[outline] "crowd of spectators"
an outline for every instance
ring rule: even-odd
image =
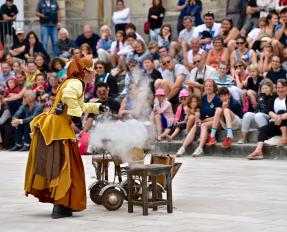
[[[150,81],[148,100],[152,99],[150,119],[154,122],[157,140],[174,140],[179,133],[185,133],[185,138],[177,153],[178,157],[183,155],[187,147],[199,137],[200,143],[192,155],[199,156],[204,154],[204,145],[211,146],[217,143],[216,135],[219,129],[226,130],[226,137],[222,143],[222,148],[229,148],[234,142],[246,143],[249,129],[255,126],[259,131],[257,150],[247,156],[250,159],[263,159],[263,142],[276,134],[281,136],[280,145],[287,145],[287,85],[286,81],[287,67],[287,1],[261,1],[251,0],[247,1],[239,0],[227,1],[226,17],[219,22],[212,11],[202,12],[202,2],[198,0],[179,0],[176,9],[179,13],[176,32],[172,32],[172,26],[165,23],[166,10],[161,0],[153,0],[148,15],[150,26],[148,40],[144,40],[133,23],[130,10],[123,0],[116,0],[116,8],[112,18],[114,28],[104,24],[97,32],[89,25],[84,25],[82,33],[75,38],[70,38],[68,30],[62,27],[57,0],[40,0],[35,13],[40,18],[41,30],[41,39],[32,31],[27,33],[21,28],[13,29],[11,22],[16,19],[18,11],[12,0],[8,0],[1,8],[1,20],[8,25],[7,30],[1,32],[0,51],[0,84],[1,88],[0,111],[1,147],[5,149],[25,151],[29,149],[29,121],[38,114],[51,108],[58,86],[66,79],[66,71],[70,60],[83,57],[94,59],[96,72],[95,81],[87,85],[85,91],[85,101],[100,102],[108,106],[116,118],[140,117],[141,112],[135,104],[142,78]],[[87,131],[91,128],[95,115],[90,114],[83,117],[83,128],[76,128],[80,134]],[[8,52],[4,50],[4,39],[5,35],[14,35],[14,43]],[[241,130],[241,137],[239,141],[234,141],[233,130]],[[51,54],[47,52],[49,36],[51,40]]]

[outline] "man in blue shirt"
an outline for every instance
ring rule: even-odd
[[[14,128],[15,142],[15,146],[9,150],[12,151],[28,151],[30,146],[31,139],[30,137],[30,133],[31,133],[29,124],[32,120],[32,119],[38,115],[43,112],[43,108],[41,104],[40,103],[36,101],[36,93],[32,90],[26,90],[23,97],[23,104],[17,111],[12,118],[12,122],[11,123]],[[24,144],[23,141],[22,134],[24,138]]]
[[[48,51],[48,41],[49,37],[51,38],[52,48],[52,56],[55,58],[57,55],[57,39],[58,41],[57,34],[57,27],[61,28],[60,21],[60,13],[58,4],[56,0],[39,0],[39,2],[36,9],[36,16],[40,17],[41,33],[41,40],[43,44],[45,50]]]
[[[271,61],[271,70],[266,74],[266,78],[268,78],[274,83],[272,84],[276,84],[278,79],[286,79],[287,72],[283,69],[281,64],[281,60],[279,56],[273,55]]]
[[[15,74],[12,70],[11,72],[11,67],[9,66],[7,62],[3,62],[1,63],[0,80],[0,86],[5,87],[7,79],[10,77],[15,77]]]
[[[233,141],[233,130],[237,130],[241,128],[241,120],[243,116],[243,113],[242,108],[239,102],[233,99],[227,87],[223,87],[218,90],[218,94],[222,102],[222,107],[217,109],[214,116],[212,128],[210,136],[208,139],[207,146],[211,146],[217,143],[215,136],[220,123],[223,128],[227,130],[227,135],[223,142],[221,146],[224,148],[229,148],[231,145]]]

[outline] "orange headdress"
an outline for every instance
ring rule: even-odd
[[[79,59],[73,59],[69,65],[67,71],[67,77],[70,78],[80,78],[80,79],[84,78],[85,74],[84,75],[84,70],[91,71],[95,70],[94,69],[94,63],[92,59],[81,58]]]

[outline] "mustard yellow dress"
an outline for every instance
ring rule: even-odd
[[[99,113],[99,104],[93,103],[84,103],[84,85],[80,79],[72,78],[65,81],[60,87],[56,95],[55,102],[52,108],[49,112],[45,112],[34,118],[30,124],[32,134],[32,138],[26,170],[25,183],[25,188],[26,195],[31,194],[38,198],[40,202],[49,202],[65,206],[75,211],[79,211],[86,208],[86,191],[84,171],[82,160],[78,150],[78,144],[76,141],[76,136],[71,126],[71,116],[80,117],[84,112]],[[56,116],[55,109],[61,100],[64,104],[64,109],[62,114]]]

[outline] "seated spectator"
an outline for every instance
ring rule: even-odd
[[[238,142],[240,144],[246,143],[247,141],[247,136],[249,129],[253,126],[260,128],[268,124],[270,117],[268,114],[268,103],[272,97],[273,91],[273,83],[268,79],[264,79],[260,84],[260,89],[257,98],[256,106],[255,107],[254,112],[246,112],[243,117],[242,121],[241,134],[240,138]]]
[[[221,87],[218,91],[218,95],[220,98],[222,103],[222,107],[217,108],[212,123],[212,127],[210,136],[208,139],[207,146],[212,146],[216,144],[216,132],[221,124],[222,128],[227,130],[227,135],[222,144],[222,148],[229,148],[232,144],[234,138],[233,137],[233,130],[237,130],[241,128],[241,120],[243,116],[242,108],[241,107],[240,103],[233,99],[227,87]]]
[[[193,63],[195,67],[192,70],[190,74],[190,78],[186,83],[191,90],[196,96],[200,96],[202,95],[203,85],[204,81],[211,78],[212,74],[212,73],[216,72],[216,69],[212,68],[212,67],[205,64],[204,63],[201,55],[198,54],[193,57]]]
[[[171,57],[172,56],[166,56],[161,59],[162,66],[162,70],[161,72],[163,79],[158,79],[155,83],[155,88],[161,88],[165,89],[165,92],[168,99],[170,101],[174,104],[178,104],[178,94],[182,87],[183,88],[186,81],[190,79],[190,74],[188,70],[183,65],[179,64],[175,64],[175,63]]]
[[[153,58],[156,63],[155,62],[156,67],[159,63],[160,56],[159,51],[159,47],[157,42],[153,41],[151,41],[148,46],[148,50],[150,51],[150,54]]]
[[[10,149],[14,144],[13,133],[13,129],[11,125],[11,115],[8,106],[4,102],[3,96],[3,92],[1,93],[0,94],[0,137],[0,150],[4,148],[5,149]]]
[[[83,34],[79,35],[74,42],[74,47],[80,48],[81,45],[85,43],[86,43],[91,47],[93,56],[96,57],[97,57],[97,44],[100,38],[98,34],[94,33],[92,27],[89,25],[85,25],[83,29]]]
[[[144,42],[145,42],[145,41],[141,35],[137,32],[136,26],[132,23],[128,23],[126,26],[124,31],[127,36],[129,33],[134,33],[136,35],[136,39],[137,41],[140,40]]]
[[[286,79],[280,79],[277,81],[276,88],[277,96],[273,97],[271,101],[269,101],[268,108],[268,114],[271,119],[268,124],[260,128],[259,129],[258,141],[256,149],[246,157],[251,160],[259,159],[263,159],[263,151],[264,141],[272,137],[277,135],[281,135],[281,139],[279,145],[287,145],[287,110],[286,112],[287,106],[287,83]]]
[[[221,22],[221,27],[220,36],[223,38],[224,42],[224,47],[226,47],[230,50],[228,51],[231,52],[235,49],[236,45],[235,39],[236,39],[239,34],[239,32],[238,28],[233,26],[233,20],[230,18],[224,18]]]
[[[48,84],[46,82],[46,75],[43,73],[39,73],[41,74],[37,74],[35,79],[35,83],[32,87],[32,89],[36,94],[36,99],[39,103],[40,101],[41,103],[42,97],[45,93],[47,88],[48,88]]]
[[[73,40],[69,38],[69,33],[67,29],[65,28],[61,28],[58,33],[57,51],[57,55],[60,57],[70,59],[72,55],[71,56],[71,51],[73,47]]]
[[[145,43],[140,40],[138,41],[136,41],[133,45],[134,49],[134,53],[132,57],[132,59],[134,59],[139,63],[141,68],[143,67],[143,62],[146,57],[150,56],[151,53],[150,52],[146,47]]]
[[[259,7],[256,0],[251,0],[247,2],[246,11],[246,18],[249,20],[246,20],[240,32],[240,33],[242,36],[246,36],[251,30],[257,26],[259,17],[260,17],[260,11],[264,9],[264,7]]]
[[[183,54],[185,56],[189,49],[189,44],[190,44],[194,34],[195,28],[194,26],[193,28],[193,22],[191,17],[189,16],[185,16],[183,19],[183,23],[184,29],[180,31],[178,38],[178,46],[182,48]]]
[[[106,70],[106,65],[102,60],[101,62],[100,60],[95,63],[96,74],[95,83],[96,84],[102,83],[102,82],[107,84],[109,88],[109,97],[114,98],[116,98],[117,97],[119,93],[117,83],[117,79],[108,72]],[[96,96],[96,92],[94,92],[94,96]],[[93,90],[96,91],[96,90],[97,89]]]
[[[231,53],[230,57],[231,73],[234,74],[234,70],[233,68],[236,62],[240,60],[244,61],[247,67],[248,66],[251,64],[257,64],[257,57],[255,52],[254,51],[254,50],[248,48],[247,46],[247,42],[245,37],[239,36],[238,38],[237,36],[236,42],[237,48]]]
[[[287,73],[281,66],[281,61],[280,57],[275,55],[276,56],[272,56],[271,65],[271,70],[267,73],[265,77],[268,78],[275,84],[277,83],[277,80],[282,79],[286,79],[286,75]]]
[[[4,55],[4,58],[6,62],[10,67],[12,70],[13,68],[14,59],[13,56],[9,53],[8,53]]]
[[[72,58],[74,59],[78,59],[82,57],[82,56],[81,52],[79,48],[74,48],[74,50],[73,48],[71,52],[72,54]]]
[[[11,67],[6,63],[8,62],[3,62],[1,63],[0,76],[0,85],[4,86],[6,85],[6,81],[7,81],[9,77],[14,77],[15,75],[15,74],[11,69]]]
[[[27,90],[24,94],[23,100],[23,104],[13,116],[12,118],[12,122],[11,123],[14,128],[15,142],[15,146],[9,150],[12,151],[28,151],[30,146],[31,139],[30,137],[30,133],[31,133],[29,124],[32,120],[32,119],[43,111],[43,108],[41,104],[36,101],[36,96],[35,92],[31,90]],[[23,135],[24,138],[22,138],[22,133]]]
[[[56,58],[54,59],[53,59],[50,65],[51,66],[50,68],[52,72],[56,72],[57,76],[59,79],[63,79],[66,78],[67,72],[66,62],[62,59],[60,58]]]
[[[4,47],[1,41],[0,42],[0,62],[4,61]]]
[[[46,73],[49,72],[49,67],[45,59],[46,59],[45,55],[41,53],[37,53],[35,56],[35,63],[37,67],[38,70],[42,73],[48,74]]]
[[[186,128],[185,134],[187,135],[191,129],[200,118],[201,99],[202,98],[194,95],[193,95],[191,96],[190,105],[190,116],[188,118]]]
[[[205,31],[209,32],[211,35],[211,39],[220,34],[221,24],[215,22],[215,18],[213,12],[211,12],[209,11],[204,14],[204,24],[202,24],[196,27],[194,35],[194,37],[199,38],[200,38],[200,42],[202,47],[206,47],[207,50],[211,49],[207,47],[205,46],[210,43],[210,40],[202,37]]]
[[[131,22],[130,9],[125,7],[125,4],[123,0],[117,0],[116,3],[116,11],[113,12],[112,19],[113,23],[115,26],[115,32],[119,31],[120,30],[125,31],[125,28],[127,24]]]
[[[15,77],[9,77],[7,80],[6,85],[5,92],[4,90],[4,95],[3,95],[5,98],[11,96],[9,95],[18,94],[20,92],[20,88],[17,86],[17,82]]]
[[[248,71],[250,75],[247,79],[246,79],[244,87],[245,87],[243,94],[243,99],[244,97],[246,103],[246,101],[250,101],[253,110],[256,104],[256,97],[259,90],[259,87],[261,82],[264,78],[261,76],[260,75],[259,69],[257,65],[251,65],[248,67]],[[249,110],[245,112],[247,112],[250,110],[248,109]]]
[[[282,62],[282,68],[287,71],[287,47],[284,47],[282,54],[283,57],[281,58],[283,59]],[[270,68],[271,70],[271,67]]]
[[[222,105],[221,101],[217,94],[217,86],[213,80],[208,79],[204,83],[204,94],[201,98],[201,102],[202,102],[200,110],[200,116],[197,117],[192,128],[188,133],[182,145],[177,152],[175,156],[182,156],[185,152],[186,148],[195,140],[198,130],[200,133],[200,142],[198,146],[192,154],[194,156],[200,156],[204,154],[203,149],[204,146],[208,137],[209,130],[212,128],[212,124],[213,118],[217,109]]]
[[[246,70],[246,66],[244,62],[245,61],[240,60],[236,62],[233,68],[234,70],[234,74],[233,78],[235,82],[235,84],[238,88],[243,89],[245,85],[246,80],[249,75],[249,74]]]
[[[124,32],[124,31],[120,31],[122,30],[116,32],[116,40],[112,42],[111,47],[111,61],[112,67],[116,67],[117,63],[118,65],[119,57],[118,52],[119,52],[124,49],[124,48],[126,45],[126,36]]]
[[[108,106],[111,112],[109,112],[115,116],[117,116],[118,113],[120,108],[120,104],[116,101],[113,98],[109,97],[109,88],[107,84],[103,82],[100,82],[95,85],[95,89],[94,94],[95,92],[94,98],[90,99],[90,102],[94,102],[104,104],[102,105]],[[83,130],[85,132],[89,131],[92,126],[93,122],[96,117],[96,115],[91,113],[92,114],[88,114],[88,117],[84,125]]]
[[[229,90],[235,100],[241,103],[243,102],[243,91],[238,87],[234,85],[233,79],[230,75],[226,74],[228,73],[228,65],[225,63],[223,62],[219,64],[218,72],[214,73],[213,74],[211,78],[212,79],[213,79],[219,88],[222,87],[228,87]]]
[[[48,86],[49,87],[45,88],[45,93],[49,94],[51,96],[56,96],[56,93],[58,88],[60,84],[60,82],[58,78],[56,73],[49,73],[48,76]]]
[[[37,66],[34,61],[28,61],[27,64],[26,77],[26,81],[31,82],[29,83],[34,83],[35,81],[36,75],[39,74],[40,74],[40,72],[37,68]]]
[[[195,64],[193,64],[193,57],[198,54],[199,55],[201,55],[202,61],[204,63],[205,63],[207,56],[207,52],[201,48],[200,41],[198,38],[192,38],[190,45],[190,49],[187,54],[184,58],[184,65],[191,71],[195,66]]]
[[[156,41],[158,40],[158,36],[161,26],[162,26],[165,15],[165,8],[163,7],[162,0],[153,0],[152,3],[152,7],[149,8],[148,19],[150,23],[150,40],[152,41]]]
[[[210,50],[209,51],[206,60],[206,64],[216,69],[218,68],[220,62],[224,62],[228,64],[229,62],[229,52],[227,48],[225,47],[224,46],[224,42],[222,37],[220,36],[215,36],[213,40],[213,48]]]
[[[180,103],[178,107],[177,108],[175,116],[172,125],[166,128],[163,132],[158,138],[158,140],[161,140],[165,138],[170,141],[174,139],[182,130],[186,129],[187,122],[190,115],[190,94],[188,90],[186,89],[182,89],[179,94]]]
[[[50,59],[49,55],[48,55],[46,50],[44,49],[43,45],[39,40],[35,32],[32,31],[28,33],[26,37],[26,41],[24,47],[24,55],[26,60],[29,61],[34,61],[36,54],[36,53],[40,53],[44,54],[46,62],[49,63]]]
[[[169,49],[170,47],[170,46],[172,39],[172,28],[170,24],[164,24],[160,29],[159,35],[158,38],[158,43],[159,47],[165,47]]]
[[[247,37],[248,47],[251,48],[252,48],[256,42],[256,40],[258,44],[260,38],[264,35],[265,29],[267,25],[267,22],[266,17],[260,17],[259,21],[258,22],[258,26],[260,26],[253,29],[248,33]],[[257,45],[255,45],[255,46],[259,46]]]
[[[156,80],[161,79],[162,79],[162,75],[161,74],[155,67],[153,58],[150,56],[149,56],[145,58],[143,62],[144,71],[150,82],[150,89],[153,94],[155,94],[155,90],[154,85]]]
[[[273,47],[271,45],[267,44],[265,44],[262,50],[262,52],[260,52],[259,59],[258,63],[259,67],[261,73],[266,73],[270,71],[272,66],[271,64],[272,56],[274,56],[275,55],[273,51]]]
[[[26,75],[24,71],[22,70],[19,72],[17,72],[15,78],[16,76],[17,86],[21,89],[25,88],[24,87],[24,85],[26,81]]]
[[[89,59],[93,59],[93,53],[91,47],[88,45],[90,44],[84,43],[80,46],[81,56],[81,57]]]
[[[25,35],[25,32],[23,28],[17,28],[15,33],[16,35],[15,40],[14,38],[13,44],[10,51],[8,52],[10,53],[15,57],[20,59],[23,60],[25,59],[25,54],[24,49],[25,51],[25,45],[27,42]]]
[[[172,108],[171,103],[167,100],[165,92],[165,90],[161,88],[155,90],[155,97],[153,109],[151,116],[151,120],[155,123],[157,136],[156,138],[159,139],[162,132],[167,128],[172,125],[174,117]]]
[[[100,35],[101,39],[98,42],[97,46],[98,58],[106,63],[110,63],[111,61],[111,46],[114,39],[112,35],[111,29],[107,25],[103,25],[100,30]]]
[[[19,60],[15,60],[13,63],[13,65],[12,69],[15,74],[15,75],[20,72],[22,71],[21,62],[20,64]]]

